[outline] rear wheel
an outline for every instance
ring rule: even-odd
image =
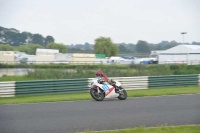
[[[124,89],[120,87],[120,89],[118,99],[123,100],[125,100],[127,97],[127,93],[125,89],[124,91]]]
[[[95,99],[97,101],[102,101],[103,100],[105,96],[103,92],[100,90],[99,94],[97,89],[95,89],[91,88],[90,90],[90,94],[94,100]]]

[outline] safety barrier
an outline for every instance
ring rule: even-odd
[[[88,90],[87,84],[88,86],[87,79],[88,78],[83,78],[85,79],[74,79],[56,80],[47,80],[29,81],[24,81],[16,82],[16,95],[26,95],[43,94],[47,94],[64,93],[70,93],[79,92],[83,92],[87,90]]]
[[[15,96],[15,81],[10,81],[12,82],[0,82],[0,97],[10,97]]]
[[[199,81],[198,74],[193,74],[191,75],[177,75],[161,76],[150,76],[149,79],[149,87],[147,88],[154,88],[169,87],[177,86],[192,85],[198,85],[198,79]]]
[[[122,86],[123,87],[127,90],[131,90],[144,89],[148,89],[148,76],[137,76],[135,77],[113,77],[113,80],[117,80],[117,81],[121,82]]]
[[[79,79],[73,79],[51,80],[40,80],[28,81],[6,82],[0,82],[0,97],[16,96],[25,95],[40,95],[47,94],[66,93],[70,93],[85,92],[89,91],[92,78],[81,78]],[[176,86],[196,85],[200,85],[200,74],[191,74],[189,75],[179,75],[157,76],[147,76],[125,77],[110,77],[114,80],[121,82],[123,88],[127,90],[147,89],[156,88],[166,88]]]
[[[199,77],[198,85],[200,86],[200,73],[198,77]]]

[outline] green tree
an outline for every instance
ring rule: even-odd
[[[128,51],[126,47],[123,45],[119,45],[118,49],[119,47],[119,52],[127,52]]]
[[[5,28],[0,26],[0,44],[9,44],[13,46],[17,46],[25,44],[39,44],[44,46],[45,48],[46,44],[47,44],[51,42],[54,42],[54,38],[51,36],[47,36],[46,38],[39,34],[33,34],[29,32],[24,32],[20,33],[20,31],[16,29],[12,28]]]
[[[0,44],[4,44],[6,41],[5,40],[5,36],[4,32],[5,28],[0,26]]]
[[[41,45],[37,44],[30,44],[26,45],[22,45],[19,47],[19,51],[22,52],[26,52],[28,54],[34,55],[36,53],[36,49],[39,48],[45,48]]]
[[[45,47],[45,40],[43,36],[39,34],[33,34],[32,40],[32,44],[39,44]]]
[[[0,32],[2,32],[1,37],[3,36],[3,38],[4,42],[9,44],[13,46],[18,46],[25,43],[26,39],[26,35],[25,37],[24,34],[22,34],[17,30],[13,28],[9,29],[4,28],[4,29],[2,28]]]
[[[29,54],[33,54],[33,56],[36,52],[37,48],[44,48],[42,45],[38,44],[29,44],[28,47],[30,49]]]
[[[28,46],[29,45],[20,45],[18,49],[20,52],[24,52],[28,54],[30,54],[30,50]]]
[[[135,44],[128,44],[127,48],[128,52],[130,52],[134,53],[135,51]]]
[[[108,57],[117,55],[118,51],[118,47],[112,42],[111,38],[102,37],[98,37],[100,38],[95,39],[94,52],[96,54],[104,54]]]
[[[0,44],[0,51],[13,51],[14,49],[11,45],[7,44]]]
[[[58,52],[65,53],[67,52],[67,47],[65,45],[51,42],[52,43],[47,44],[47,48],[50,49],[56,49],[60,51]]]
[[[86,42],[84,45],[85,50],[91,50],[92,46],[92,45]]]
[[[139,40],[136,45],[136,49],[137,53],[150,53],[150,49],[147,42],[145,41]]]
[[[29,32],[22,32],[21,34],[25,37],[26,37],[25,43],[23,44],[31,44],[33,35]]]
[[[51,36],[47,36],[45,39],[45,45],[47,45],[49,43],[54,42],[54,38]]]

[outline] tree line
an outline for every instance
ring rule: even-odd
[[[35,44],[21,45],[18,47],[11,46],[10,44],[0,44],[0,51],[14,51],[25,52],[26,54],[35,55],[36,53],[37,48],[48,49],[55,49],[59,50],[60,53],[66,53],[67,51],[67,47],[65,45],[57,43],[51,42],[52,43],[48,43],[45,48],[44,46],[43,46],[39,44]]]
[[[106,54],[107,57],[114,56],[121,52],[122,53],[144,53],[149,55],[150,51],[157,50],[165,50],[178,45],[182,43],[180,43],[175,41],[174,40],[170,42],[168,41],[163,41],[157,44],[149,43],[147,41],[143,40],[139,40],[136,44],[131,43],[125,44],[127,43],[113,43],[111,38],[107,37],[101,37],[97,38],[94,40],[94,44],[90,44],[86,42],[85,44],[77,44],[65,45],[53,42],[55,41],[53,37],[49,35],[50,36],[43,37],[42,35],[38,34],[33,34],[29,32],[21,32],[13,28],[5,28],[0,26],[0,51],[11,51],[15,50],[16,51],[25,52],[28,54],[35,54],[36,49],[39,48],[57,49],[62,53],[66,53],[67,51],[71,53],[76,52],[86,52],[90,51],[90,53],[101,54]],[[200,42],[192,42],[192,45],[200,45]]]
[[[119,50],[118,52],[121,53],[149,53],[150,51],[161,50],[165,50],[181,44],[183,44],[182,43],[174,41],[161,41],[161,42],[156,44],[152,43],[148,43],[148,42],[143,40],[139,40],[136,44],[130,43],[115,43],[117,46]],[[75,44],[67,45],[68,49],[69,52],[80,51],[84,52],[85,51],[93,51],[94,47],[93,49],[94,44],[91,44],[87,42],[84,44]],[[191,46],[192,45],[200,45],[200,42],[192,42]],[[141,44],[143,45],[138,48],[136,47],[137,44]],[[188,44],[190,43],[186,43],[184,44]]]
[[[45,37],[40,34],[33,34],[29,32],[20,32],[19,30],[12,28],[5,28],[0,26],[0,51],[15,51],[24,52],[32,55],[36,53],[36,49],[38,48],[57,49],[62,53],[66,53],[67,49],[68,48],[64,45],[59,43],[54,43],[55,39],[51,36],[49,35]]]
[[[16,29],[12,28],[5,28],[1,26],[0,27],[0,44],[10,44],[12,46],[17,46],[29,44],[38,44],[44,46],[42,47],[46,47],[47,44],[51,42],[54,42],[54,38],[53,37],[49,35],[45,37],[44,37],[40,34],[33,34],[29,32],[21,32],[20,34],[20,31]]]

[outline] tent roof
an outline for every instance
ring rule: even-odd
[[[110,57],[109,59],[114,60],[127,60],[121,57],[112,57],[114,56]]]
[[[176,46],[161,52],[162,53],[189,53],[200,48],[200,46],[198,45],[178,45]]]
[[[36,53],[53,53],[51,54],[55,53],[53,54],[58,53],[59,53],[59,50],[55,49],[41,49],[37,48]]]
[[[197,49],[189,53],[200,53],[200,48]]]

